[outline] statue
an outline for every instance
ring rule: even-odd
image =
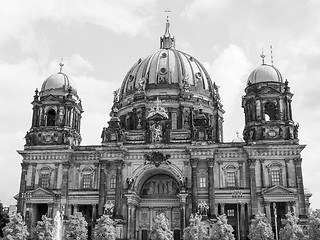
[[[294,139],[298,139],[298,135],[299,123],[298,123],[294,125],[294,131],[293,136],[294,134]]]
[[[162,138],[162,132],[161,125],[157,123],[154,124],[150,127],[151,131],[151,142],[154,143],[161,142]]]
[[[205,201],[201,201],[198,205],[198,214],[202,215],[203,216],[207,216],[208,214],[208,210],[209,208],[206,202]]]
[[[129,191],[132,187],[134,182],[134,179],[131,177],[126,179],[127,185],[128,186],[127,188]]]
[[[145,84],[146,80],[144,76],[143,78],[141,78],[138,82],[138,92],[140,93],[144,92]]]
[[[106,202],[104,206],[105,210],[104,211],[106,215],[110,215],[109,216],[113,214],[114,209],[114,205],[110,200]]]
[[[103,129],[101,135],[102,141],[103,143],[107,142],[108,136],[106,127],[103,127]]]
[[[31,145],[32,142],[31,135],[27,130],[26,136],[25,134],[26,145]]]

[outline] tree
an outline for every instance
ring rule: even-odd
[[[190,225],[184,229],[184,239],[187,240],[201,240],[210,238],[208,236],[206,225],[205,226],[204,222],[201,222],[202,216],[197,214],[193,215],[194,214],[191,214],[189,222],[190,222]]]
[[[309,222],[309,226],[308,231],[309,239],[312,240],[316,240],[320,239],[320,209],[318,209],[310,211]]]
[[[149,235],[149,238],[152,240],[173,240],[173,233],[169,228],[169,221],[162,212],[160,214],[156,216],[154,220],[154,224],[151,231]]]
[[[52,218],[50,218],[45,215],[43,215],[41,219],[42,219],[42,221],[38,221],[35,230],[35,234],[37,239],[42,240],[51,240],[53,236],[53,222]]]
[[[94,233],[94,239],[97,240],[115,240],[116,236],[115,226],[114,228],[115,222],[108,216],[110,215],[102,215],[97,221],[97,225],[95,226]]]
[[[0,203],[0,237],[3,237],[3,230],[2,232],[3,228],[7,225],[6,224],[10,222],[8,214],[4,211],[2,203]]]
[[[27,230],[27,226],[26,226],[24,221],[23,221],[22,217],[19,212],[18,214],[10,215],[10,222],[3,228],[4,238],[2,239],[7,240],[25,240],[29,234]]]
[[[70,215],[68,220],[65,221],[65,235],[67,240],[86,240],[87,238],[87,234],[88,230],[87,229],[87,225],[88,225],[85,219],[82,215],[81,213],[78,213],[74,215]]]
[[[302,229],[300,225],[298,225],[299,218],[294,216],[291,212],[288,212],[286,215],[286,219],[283,219],[281,220],[284,227],[280,229],[279,235],[280,239],[281,240],[297,240],[304,239],[304,234]]]
[[[213,224],[213,229],[211,239],[214,240],[233,240],[235,239],[233,233],[232,235],[233,230],[232,226],[227,223],[227,219],[226,215],[221,215],[217,217],[217,222]]]
[[[253,240],[273,240],[274,238],[274,233],[273,233],[271,225],[269,221],[266,217],[265,214],[258,212],[258,213],[255,217],[251,222],[249,229],[249,233],[248,237]]]

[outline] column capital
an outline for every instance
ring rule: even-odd
[[[265,159],[259,159],[260,164],[264,163]]]
[[[214,158],[207,158],[207,165],[210,169],[211,168],[214,166]]]
[[[302,160],[302,158],[297,158],[293,159],[293,160],[295,164],[296,165],[301,166]]]
[[[196,168],[198,165],[199,160],[196,158],[192,158],[191,157],[190,162],[192,168]]]
[[[256,159],[248,159],[247,162],[250,168],[251,167],[255,167]]]
[[[289,163],[291,159],[287,158],[285,159],[284,159],[286,164],[288,164]]]
[[[27,170],[27,169],[29,165],[29,163],[23,162],[21,164],[22,170]]]
[[[114,161],[117,169],[122,169],[124,166],[124,161],[121,159],[117,160]]]
[[[180,193],[177,195],[179,198],[181,203],[186,203],[186,199],[188,195],[187,193]]]

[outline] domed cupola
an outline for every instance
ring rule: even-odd
[[[298,143],[298,138],[297,134],[298,130],[298,124],[294,124],[292,117],[292,112],[291,103],[293,94],[290,91],[287,79],[284,83],[280,71],[272,65],[265,64],[265,56],[262,52],[261,56],[262,60],[262,65],[255,69],[249,76],[245,90],[245,96],[243,96],[242,104],[245,114],[245,127],[243,135],[246,142],[256,142],[260,141],[269,142],[280,141]]]
[[[71,145],[71,146],[80,144],[81,140],[80,129],[81,115],[83,111],[80,98],[79,98],[74,84],[70,78],[66,74],[62,72],[63,62],[60,62],[60,71],[57,73],[50,76],[44,81],[40,92],[36,89],[33,103],[33,110],[32,125],[30,130],[26,135],[26,146],[49,145]]]
[[[178,137],[184,136],[182,140],[186,142],[199,139],[204,140],[211,140],[215,142],[222,142],[222,133],[223,111],[218,91],[218,87],[211,79],[208,73],[204,67],[197,59],[190,55],[175,48],[175,39],[170,30],[170,21],[167,19],[165,31],[164,35],[160,39],[160,49],[152,53],[144,58],[140,58],[131,68],[126,75],[119,90],[116,93],[113,109],[117,108],[117,116],[119,117],[121,127],[124,131],[128,131],[125,136],[127,142],[145,142],[153,143],[152,134],[156,131],[161,132],[161,137],[153,138],[160,142],[179,142]],[[199,132],[200,126],[195,126],[195,120],[199,113],[201,107],[201,116],[207,118],[206,126],[201,126],[202,133],[198,134],[193,131]],[[141,131],[141,137],[131,137],[132,131]],[[144,131],[146,131],[146,135],[142,136]],[[186,134],[178,134],[179,131]],[[129,140],[127,139],[141,139],[139,140]],[[154,112],[155,116],[151,116]]]

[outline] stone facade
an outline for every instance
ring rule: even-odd
[[[82,111],[81,102],[67,75],[62,72],[62,63],[60,72],[49,77],[34,97],[32,127],[26,135],[26,146],[17,152],[23,157],[20,187],[18,198],[18,209],[25,217],[31,230],[44,213],[53,217],[58,210],[67,216],[81,211],[89,224],[90,233],[97,218],[104,213],[106,202],[112,207],[111,211],[116,222],[117,237],[121,238],[145,240],[153,224],[153,218],[162,211],[169,220],[175,239],[180,239],[191,213],[200,212],[209,223],[217,214],[227,214],[229,223],[234,227],[237,239],[247,239],[250,218],[259,211],[265,213],[275,226],[275,213],[277,213],[278,226],[287,211],[293,211],[302,221],[306,219],[310,194],[304,189],[301,167],[301,152],[305,146],[298,143],[298,125],[292,120],[291,105],[292,94],[287,82],[282,82],[282,76],[274,66],[263,64],[250,74],[242,105],[245,114],[244,141],[239,138],[227,143],[223,141],[223,110],[217,86],[198,60],[187,54],[174,49],[175,40],[169,30],[169,22],[167,22],[166,31],[161,40],[160,50],[137,62],[128,72],[120,89],[115,92],[110,122],[101,132],[102,144],[94,146],[81,146],[80,126]]]

